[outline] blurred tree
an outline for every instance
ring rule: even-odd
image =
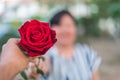
[[[85,27],[86,33],[84,34],[88,36],[92,36],[96,37],[101,35],[102,31],[99,29],[98,24],[99,20],[102,18],[106,19],[110,17],[111,17],[115,20],[116,30],[116,35],[119,36],[120,34],[119,35],[120,29],[120,24],[118,26],[118,23],[120,23],[120,4],[120,0],[92,0],[86,4],[89,4],[87,5],[92,4],[96,4],[98,6],[99,12],[91,15],[90,17],[85,17],[78,20],[79,21],[81,21],[81,24]]]
[[[92,3],[98,4],[97,5],[99,8],[99,13],[98,13],[100,17],[106,17],[113,16],[111,17],[116,18],[120,17],[120,0],[91,0],[91,4]]]
[[[98,19],[94,18],[96,17],[91,17],[89,18],[82,18],[82,25],[85,29],[85,36],[96,37],[100,37],[101,30],[100,29],[98,26]]]
[[[115,23],[115,29],[116,27],[115,36],[119,38],[120,38],[120,0],[93,0],[95,4],[96,3],[98,5],[100,12],[97,14],[101,17],[108,18],[108,17],[112,17],[114,19]]]
[[[14,29],[17,29],[22,23],[22,22],[18,20],[14,20],[10,22],[10,26]]]

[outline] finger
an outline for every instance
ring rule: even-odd
[[[20,40],[19,38],[10,38],[7,43],[9,43],[18,44]]]
[[[5,43],[2,47],[3,50],[6,46],[6,45]]]
[[[33,63],[36,63],[36,58],[34,57],[29,57],[29,61]]]

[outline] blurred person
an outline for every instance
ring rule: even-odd
[[[13,39],[9,39],[7,43],[3,46],[0,58],[0,80],[13,80],[18,73],[26,69],[28,66],[29,59],[18,46],[19,39],[11,38]]]
[[[52,17],[50,21],[51,27],[52,29],[56,31],[57,43],[48,51],[46,55],[47,59],[46,59],[47,61],[41,63],[39,67],[44,71],[46,75],[42,77],[38,74],[36,72],[34,66],[32,72],[31,74],[30,72],[30,76],[39,77],[40,77],[40,80],[99,80],[99,75],[98,68],[100,64],[101,60],[100,58],[92,48],[85,44],[75,43],[77,36],[77,28],[76,23],[74,18],[68,11],[64,10],[59,12]]]

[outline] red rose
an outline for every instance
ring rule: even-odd
[[[57,40],[56,38],[56,34],[55,31],[51,30],[49,24],[49,23],[44,22],[40,22],[36,20],[33,20],[25,22],[23,26],[19,29],[19,32],[21,36],[21,41],[20,39],[19,45],[27,52],[29,56],[33,57],[37,56],[41,56],[41,55],[45,54],[45,53],[48,49],[52,47]]]

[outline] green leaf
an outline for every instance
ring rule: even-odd
[[[25,72],[24,71],[20,73],[21,75],[24,79],[24,80],[28,80],[28,78]]]
[[[37,68],[37,73],[42,75],[43,77],[44,73],[41,69]]]
[[[42,59],[42,61],[45,61],[45,57],[41,56],[37,58],[39,58],[39,60]]]

